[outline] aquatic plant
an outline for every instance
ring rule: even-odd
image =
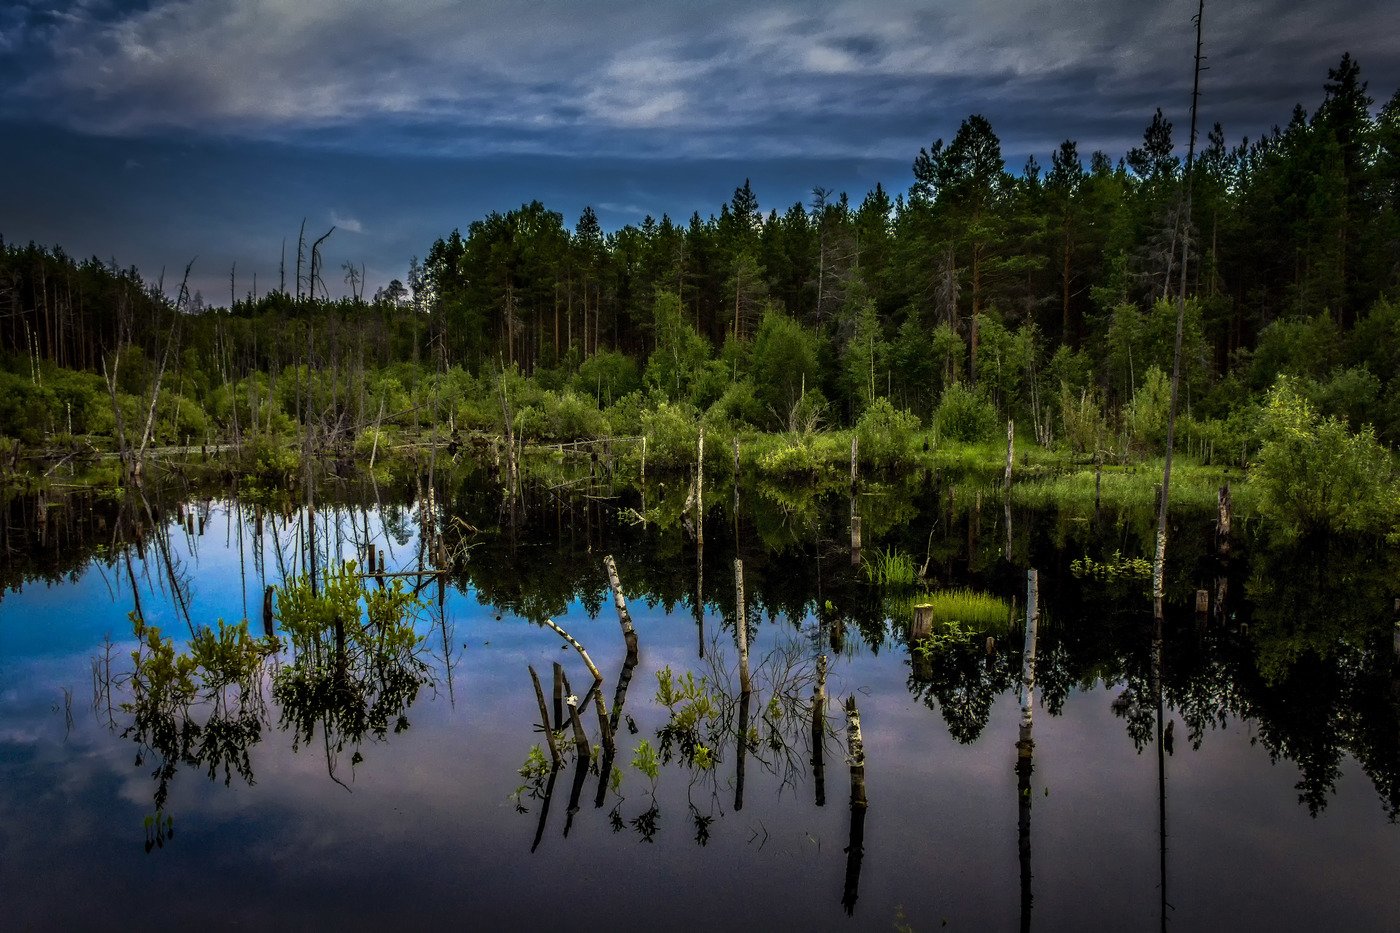
[[[867,581],[875,585],[892,589],[906,589],[915,585],[917,574],[914,559],[911,555],[890,548],[873,553],[863,564],[864,571]]]
[[[935,591],[928,594],[915,604],[915,608],[931,608],[935,627],[942,625],[961,625],[973,631],[981,632],[1004,626],[1010,621],[1011,607],[1002,599],[966,588]]]

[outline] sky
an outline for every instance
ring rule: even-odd
[[[608,230],[667,212],[676,220],[714,213],[747,177],[765,210],[810,200],[813,186],[848,192],[856,203],[879,181],[894,194],[908,189],[912,158],[935,138],[950,139],[965,116],[980,112],[992,122],[1013,172],[1033,153],[1043,165],[1063,138],[1116,158],[1137,142],[1157,106],[1175,125],[1179,150],[1186,144],[1196,3],[1191,0],[896,0],[749,2],[738,0],[76,0],[0,0],[0,233],[8,242],[36,241],[174,278],[193,259],[192,283],[212,303],[227,303],[232,266],[238,295],[275,286],[284,240],[292,253],[303,218],[309,237],[337,228],[324,247],[327,268],[363,263],[371,293],[426,252],[434,239],[487,214],[538,198],[572,225],[589,204]],[[1400,85],[1400,16],[1392,0],[1216,2],[1206,8],[1201,127],[1221,122],[1231,143],[1287,122],[1295,102],[1315,109],[1328,69],[1351,51],[1379,107]]]

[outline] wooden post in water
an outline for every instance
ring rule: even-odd
[[[856,485],[858,480],[858,435],[853,434],[851,441],[850,466],[850,482],[853,489]]]
[[[928,681],[932,676],[932,661],[928,654],[927,647],[919,644],[930,636],[933,622],[933,605],[914,605],[914,613],[910,631],[909,644],[912,673],[917,680]]]
[[[529,671],[537,698],[541,719],[542,727],[551,756],[552,766],[555,770],[562,765],[562,757],[557,746],[553,732],[541,685],[533,666],[528,666]]]
[[[1204,621],[1209,614],[1210,604],[1210,594],[1208,589],[1197,589],[1195,597],[1195,613],[1198,621]]]
[[[1033,694],[1035,682],[1035,672],[1039,614],[1038,601],[1038,571],[1030,568],[1027,572],[1027,605],[1024,640],[1021,709],[1021,725],[1025,730],[1030,728],[1033,715]]]
[[[566,703],[576,745],[578,758],[581,762],[587,762],[591,757],[591,751],[587,736],[580,719],[578,709],[578,698],[570,697]]]
[[[849,695],[846,701],[847,731],[851,787],[851,796],[850,800],[853,811],[858,808],[864,810],[867,806],[865,779],[865,757],[863,747],[863,739],[860,718],[854,695]]]
[[[933,618],[933,604],[923,604],[914,606],[914,613],[911,627],[910,640],[911,645],[931,634],[931,630]]]
[[[624,594],[621,585],[615,561],[610,554],[603,559],[613,593],[615,605],[627,650],[627,663],[635,665],[638,654],[637,638]]]

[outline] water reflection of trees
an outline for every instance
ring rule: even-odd
[[[343,784],[336,772],[338,757],[349,746],[352,767],[362,760],[361,745],[368,739],[381,740],[408,727],[407,713],[422,687],[430,683],[424,641],[414,625],[420,603],[398,580],[372,589],[351,563],[332,569],[318,590],[305,578],[295,578],[278,590],[279,619],[290,643],[285,661],[282,644],[272,635],[251,636],[247,622],[196,628],[184,652],[134,610],[131,615],[136,644],[131,671],[113,673],[109,658],[94,660],[94,707],[111,706],[113,691],[121,697],[121,735],[137,744],[136,765],[154,764],[154,813],[146,819],[147,849],[163,845],[173,832],[173,817],[167,812],[170,784],[182,766],[201,768],[228,786],[235,775],[250,786],[255,782],[251,753],[269,725],[267,686],[279,709],[279,728],[292,734],[293,749],[310,744],[319,732],[331,778]]]
[[[1273,542],[1246,521],[1229,568],[1217,569],[1211,525],[1204,517],[1185,517],[1174,533],[1173,605],[1188,606],[1195,589],[1223,572],[1234,600],[1221,617],[1198,629],[1187,617],[1165,632],[1165,701],[1195,746],[1233,719],[1246,719],[1266,753],[1299,766],[1301,801],[1315,811],[1325,807],[1346,754],[1354,755],[1394,815],[1400,808],[1396,681],[1389,582],[1397,577],[1397,556],[1379,542]],[[1128,515],[1080,516],[1057,512],[1017,513],[1011,560],[1006,557],[1000,506],[972,486],[912,480],[864,489],[860,497],[867,547],[891,547],[924,558],[940,585],[971,585],[995,593],[1015,593],[1021,566],[1039,566],[1047,621],[1042,638],[1040,680],[1045,708],[1058,714],[1069,694],[1103,683],[1117,685],[1127,738],[1142,747],[1149,742],[1150,653],[1138,602],[1121,594],[1104,593],[1067,570],[1074,557],[1139,554],[1147,538]],[[470,560],[452,560],[450,583],[497,607],[533,618],[550,617],[577,601],[596,614],[607,595],[595,561],[604,550],[617,554],[636,596],[669,609],[695,606],[696,548],[682,523],[635,522],[642,502],[637,490],[594,484],[587,498],[529,483],[514,508],[506,508],[499,491],[470,472],[438,475],[440,508],[428,513],[444,539],[470,531]],[[750,602],[756,614],[779,621],[817,617],[827,638],[845,648],[860,642],[871,652],[887,649],[891,634],[879,596],[850,568],[845,552],[849,507],[845,489],[794,486],[745,489],[737,521],[726,492],[713,493],[700,571],[712,581],[724,579],[735,555],[744,557]],[[1,571],[10,588],[31,580],[61,580],[94,563],[115,588],[136,584],[173,599],[190,581],[178,555],[198,547],[198,530],[179,529],[183,490],[152,491],[147,502],[89,494],[9,497]],[[910,678],[910,690],[939,711],[953,736],[974,739],[1018,659],[1014,645],[999,649],[991,666],[975,642],[943,659],[929,678]],[[281,522],[281,535],[252,536],[259,575],[294,575],[305,558],[297,549],[295,530],[303,515],[273,495],[237,505],[239,523]],[[399,489],[378,513],[394,531],[384,544],[408,544],[424,512],[402,507],[406,490]],[[342,512],[367,523],[364,491],[323,489],[323,503],[349,496],[342,510],[323,504],[322,522],[339,523]],[[683,511],[684,481],[648,491],[647,513]],[[712,582],[705,589],[706,611],[733,617],[733,590]]]

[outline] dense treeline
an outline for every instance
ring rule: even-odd
[[[1311,409],[1400,441],[1400,305],[1390,299],[1400,282],[1400,92],[1376,112],[1356,62],[1346,55],[1328,74],[1321,105],[1259,139],[1230,144],[1217,124],[1198,149],[1191,217],[1181,217],[1183,170],[1171,124],[1157,111],[1138,145],[1117,161],[1067,140],[1047,158],[1009,171],[992,125],[977,114],[916,155],[911,189],[893,196],[879,185],[858,201],[815,188],[810,203],[764,210],[747,180],[711,217],[653,218],[606,233],[590,208],[574,224],[537,202],[477,220],[432,244],[423,261],[367,299],[361,273],[344,267],[350,297],[329,299],[317,239],[303,234],[274,291],[253,295],[231,270],[229,308],[211,308],[181,287],[176,300],[132,270],[30,245],[0,247],[0,348],[5,355],[0,432],[32,441],[62,433],[139,433],[156,383],[154,431],[165,440],[291,431],[300,423],[361,432],[370,421],[500,422],[493,374],[506,367],[522,376],[516,415],[541,436],[620,430],[663,401],[685,413],[763,429],[853,424],[870,409],[905,411],[949,436],[971,439],[993,432],[999,416],[1021,419],[1042,443],[1064,442],[1077,453],[1158,451],[1184,242],[1189,286],[1183,375],[1186,449],[1247,460],[1265,394],[1282,374]],[[620,403],[633,417],[607,418]]]

